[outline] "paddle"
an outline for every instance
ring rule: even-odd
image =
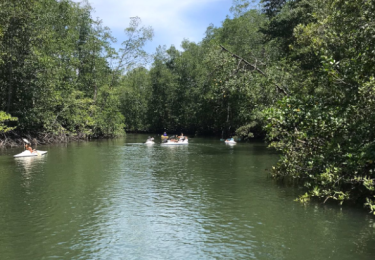
[[[22,138],[23,141],[28,144],[32,144],[25,138]]]

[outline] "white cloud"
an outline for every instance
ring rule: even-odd
[[[222,22],[225,18],[225,14],[229,13],[229,8],[233,0],[134,0],[128,0],[124,1],[118,0],[89,0],[90,5],[95,9],[93,16],[102,19],[104,25],[110,27],[115,37],[121,42],[123,36],[122,32],[129,24],[129,18],[136,16],[140,17],[144,26],[152,26],[155,33],[155,37],[152,45],[155,47],[159,45],[174,45],[178,47],[184,38],[197,42],[203,38],[205,30],[211,21],[217,25],[219,18]],[[81,0],[73,0],[77,3]]]
[[[127,25],[129,17],[138,16],[147,24],[154,24],[161,28],[176,27],[181,23],[186,22],[185,13],[193,9],[198,9],[203,8],[208,4],[218,2],[221,0],[185,0],[181,1],[175,0],[147,0],[129,1],[107,0],[91,0],[90,2],[95,8],[98,15],[104,20],[106,24],[112,28],[123,28],[124,25]]]

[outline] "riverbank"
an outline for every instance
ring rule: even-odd
[[[74,134],[62,134],[58,135],[49,133],[40,133],[36,134],[32,133],[25,133],[9,132],[4,134],[0,134],[0,148],[15,147],[24,145],[22,138],[25,138],[31,142],[31,144],[35,146],[39,144],[43,145],[44,144],[61,143],[65,143],[73,141],[81,141],[95,139],[90,136],[82,133]]]

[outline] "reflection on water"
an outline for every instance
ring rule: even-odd
[[[34,167],[36,167],[40,166],[40,164],[45,162],[45,157],[48,155],[44,155],[42,156],[26,157],[14,158],[15,162],[18,167],[22,167],[28,175],[31,171],[32,171]]]
[[[46,161],[45,157],[48,155],[44,155],[42,156],[26,157],[14,158],[14,159],[16,166],[21,174],[23,178],[23,185],[26,189],[27,188],[29,187],[32,181],[33,174],[36,174],[43,169],[43,165]]]
[[[277,154],[260,143],[227,145],[215,139],[191,138],[189,145],[161,146],[159,142],[152,146],[144,145],[145,135],[128,135],[126,140],[106,140],[95,142],[73,143],[66,146],[51,146],[47,157],[13,159],[10,154],[0,156],[0,259],[227,259],[302,259],[373,259],[374,252],[375,230],[374,218],[361,210],[343,206],[314,204],[302,205],[293,201],[299,190],[279,186],[268,178],[264,170],[277,161]]]

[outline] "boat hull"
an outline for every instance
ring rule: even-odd
[[[47,151],[43,151],[37,150],[36,152],[32,152],[32,154],[30,151],[26,150],[21,153],[13,156],[16,158],[23,157],[34,157],[43,155],[47,153]]]
[[[186,145],[188,144],[188,140],[180,141],[176,142],[168,140],[167,142],[160,144],[163,145]]]

